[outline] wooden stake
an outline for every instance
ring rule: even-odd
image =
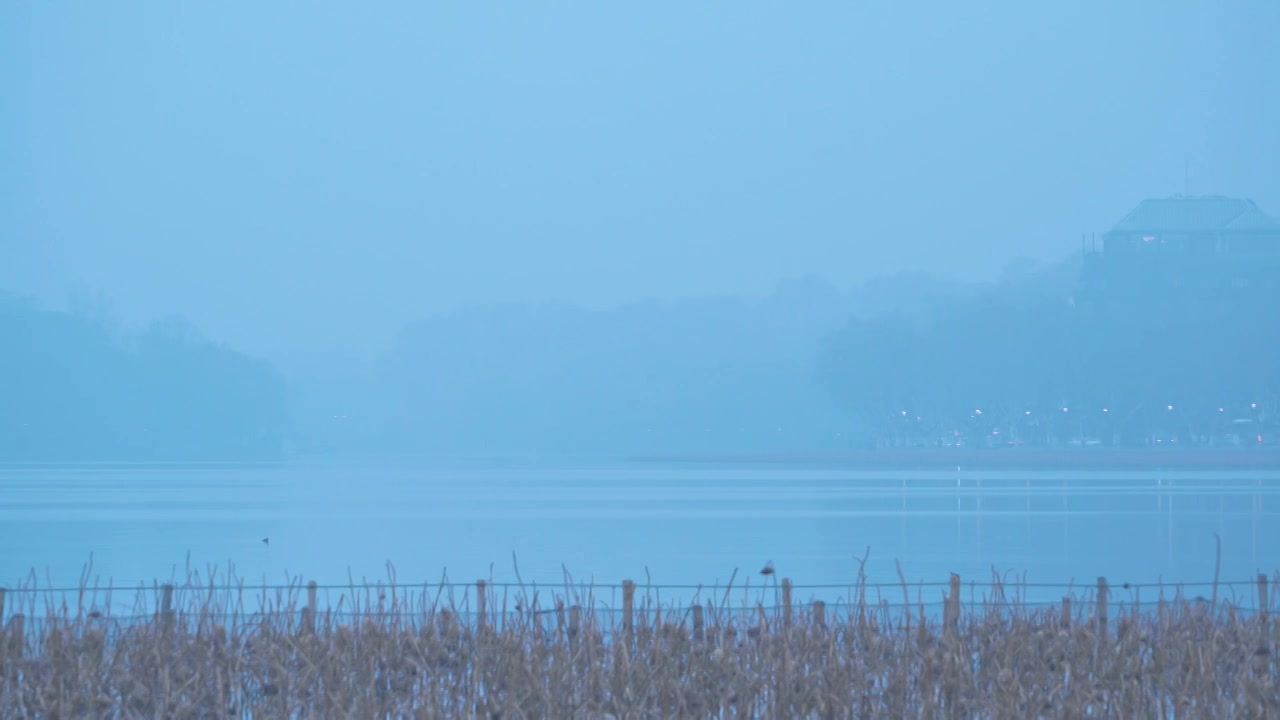
[[[1268,591],[1268,576],[1259,572],[1257,579],[1259,602],[1258,613],[1260,628],[1260,642],[1254,661],[1255,672],[1267,680],[1271,680],[1271,652],[1272,648]]]
[[[945,605],[944,616],[945,630],[953,636],[958,634],[958,623],[960,611],[960,595],[961,579],[958,573],[951,573],[950,578],[949,595]]]
[[[815,600],[812,605],[812,610],[815,623],[819,628],[825,628],[826,621],[825,618],[825,602],[820,600]]]
[[[630,580],[624,580],[622,585],[623,589],[623,627],[624,633],[632,634],[634,627],[634,607],[635,583]]]
[[[951,573],[950,578],[950,594],[955,612],[957,622],[959,617],[961,586],[961,578],[959,574],[955,573]]]
[[[0,586],[0,629],[4,628],[5,601],[6,589]]]
[[[25,631],[24,627],[25,621],[24,615],[20,614],[15,614],[9,624],[10,632],[12,636],[10,639],[12,646],[12,655],[16,660],[21,660],[25,651]]]
[[[698,640],[704,639],[704,607],[700,604],[695,604],[691,609],[692,613],[693,637]]]
[[[485,626],[487,622],[487,594],[486,590],[487,584],[485,580],[477,580],[476,585],[477,603],[476,601],[477,615],[477,627],[480,628]]]
[[[1259,572],[1257,579],[1259,603],[1258,608],[1259,617],[1264,628],[1268,625],[1269,619],[1269,603],[1268,592],[1269,580],[1266,574]],[[0,600],[3,600],[3,590],[0,590]]]
[[[1108,585],[1105,577],[1099,577],[1097,583],[1097,619],[1099,638],[1106,638],[1108,630]]]
[[[1060,624],[1064,628],[1070,627],[1072,619],[1071,608],[1071,601],[1070,597],[1062,597]]]
[[[166,626],[170,626],[174,619],[174,612],[172,606],[174,588],[172,584],[166,584],[162,586],[162,595],[161,616],[163,621]]]
[[[781,583],[782,591],[783,619],[784,627],[790,627],[792,619],[792,581],[788,578],[783,578]]]
[[[569,633],[570,637],[576,637],[579,633],[581,629],[582,617],[582,606],[575,604],[570,607],[569,622]]]
[[[317,583],[314,581],[309,581],[307,591],[307,604],[303,611],[303,627],[306,632],[315,632],[317,612]]]

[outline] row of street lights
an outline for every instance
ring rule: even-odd
[[[1070,406],[1063,406],[1060,410],[1064,413],[1070,413]],[[980,409],[975,409],[974,416],[982,416],[984,412]],[[1170,404],[1166,406],[1166,411],[1175,411],[1175,406]],[[1110,413],[1110,407],[1105,407],[1101,408],[1101,413]],[[1025,410],[1023,416],[1031,416],[1034,412],[1031,410]],[[1250,409],[1256,410],[1259,405],[1255,402],[1250,404]],[[899,415],[906,418],[909,414],[906,410],[902,410]],[[1226,413],[1226,408],[1221,406],[1216,409],[1220,413]],[[917,415],[915,420],[923,420],[922,416]]]

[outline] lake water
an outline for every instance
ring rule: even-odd
[[[524,581],[559,586],[566,568],[575,580],[614,585],[626,579],[665,585],[724,584],[737,567],[739,581],[763,582],[758,570],[768,561],[798,585],[849,585],[856,580],[859,559],[869,548],[868,581],[897,584],[896,559],[910,582],[945,582],[953,571],[966,581],[989,582],[994,571],[1024,574],[1029,583],[1131,583],[1208,583],[1214,574],[1216,532],[1222,539],[1222,581],[1245,581],[1280,568],[1280,475],[1274,472],[888,471],[803,466],[580,462],[390,463],[197,466],[0,466],[0,585],[17,586],[34,570],[41,586],[75,586],[91,557],[94,578],[120,587],[184,577],[187,563],[200,570],[231,567],[250,585],[304,579],[330,584],[388,579],[387,562],[393,563],[399,584],[438,583],[445,573],[455,582],[514,581],[513,551]],[[799,599],[848,597],[845,589],[803,587]],[[1061,588],[1030,587],[1031,600],[1061,598]],[[1253,603],[1252,588],[1237,587],[1242,602]],[[663,597],[688,596],[687,588],[672,588]],[[890,587],[882,592],[897,601],[902,590]],[[928,588],[925,599],[935,599],[942,589]],[[1207,585],[1188,594],[1210,594]]]

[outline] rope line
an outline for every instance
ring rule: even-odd
[[[240,630],[255,622],[278,620],[298,621],[305,618],[303,608],[270,612],[191,612],[175,611],[175,618],[181,623],[189,625],[197,621],[216,622],[232,619],[238,621]],[[104,613],[95,615],[84,614],[76,616],[23,616],[29,628],[52,622],[73,622],[81,620],[90,624],[114,624],[122,626],[156,621],[160,613],[118,615]],[[883,610],[913,613],[922,606],[935,611],[946,607],[945,601],[918,604],[888,603],[861,606],[850,603],[831,603],[824,606],[833,620],[852,615],[853,611],[864,610],[869,618],[874,618]],[[316,619],[341,622],[368,619],[395,620],[431,620],[434,614],[424,612],[358,611],[318,610]],[[1032,612],[1058,614],[1059,602],[990,603],[986,606],[962,606],[961,615],[965,617],[982,617],[983,613],[1005,608],[1012,617]],[[783,605],[732,606],[712,608],[705,620],[713,623],[725,617],[755,621],[761,609],[774,620],[785,609]],[[486,616],[495,619],[507,619],[530,616],[548,620],[560,610],[540,609],[527,611],[486,610]],[[582,618],[618,617],[624,614],[623,609],[582,606]],[[1158,609],[1162,604],[1156,601],[1117,603],[1113,611]],[[1232,605],[1230,609],[1241,616],[1258,616],[1259,609]],[[664,619],[674,615],[689,616],[690,607],[674,607],[667,609]],[[797,604],[791,609],[799,619],[809,613],[807,605]],[[478,613],[474,611],[453,612],[459,618],[474,619]],[[1072,610],[1073,617],[1090,612],[1086,607]],[[636,612],[637,618],[643,618],[646,613]]]
[[[0,587],[0,591],[13,595],[83,594],[87,596],[120,592],[157,592],[170,585],[175,593],[187,594],[237,591],[247,593],[270,591],[306,591],[309,584],[255,584],[223,585],[168,584],[162,583],[157,585],[76,587]],[[477,582],[452,582],[409,585],[397,583],[333,584],[316,584],[316,591],[349,591],[353,593],[432,593],[475,589]],[[790,584],[792,591],[841,589],[850,591],[865,590],[893,590],[949,587],[950,583],[943,581],[903,582]],[[1249,580],[1182,582],[1107,583],[1109,592],[1152,589],[1164,589],[1257,587],[1257,578]],[[691,590],[713,592],[730,592],[781,590],[783,584],[771,581],[755,585],[677,584],[634,583],[635,591]],[[577,583],[485,582],[485,588],[499,590],[521,589],[531,591],[555,590],[582,591],[622,591],[624,584]],[[1084,582],[1067,583],[974,581],[962,579],[961,589],[1002,589],[1007,593],[1023,588],[1092,591],[1097,589],[1096,583]],[[1268,583],[1280,582],[1269,577]]]

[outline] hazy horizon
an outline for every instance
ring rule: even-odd
[[[755,2],[724,10],[667,4],[636,10],[576,7],[386,6],[379,13],[332,4],[150,7],[9,5],[0,10],[0,80],[11,110],[0,114],[0,216],[5,217],[0,286],[61,307],[70,295],[106,295],[119,319],[135,327],[159,316],[183,315],[211,336],[289,368],[356,366],[404,324],[474,304],[561,301],[599,308],[645,299],[768,294],[780,281],[813,275],[842,288],[882,275],[918,270],[967,282],[991,280],[1015,258],[1053,261],[1077,248],[1082,233],[1105,230],[1144,198],[1189,191],[1251,197],[1270,213],[1280,212],[1280,178],[1263,158],[1280,157],[1279,107],[1263,90],[1280,58],[1268,30],[1280,26],[1280,7],[1270,3],[1168,2],[1159,11],[1092,2],[1052,8],[1008,2],[944,3],[916,2],[777,9]]]

